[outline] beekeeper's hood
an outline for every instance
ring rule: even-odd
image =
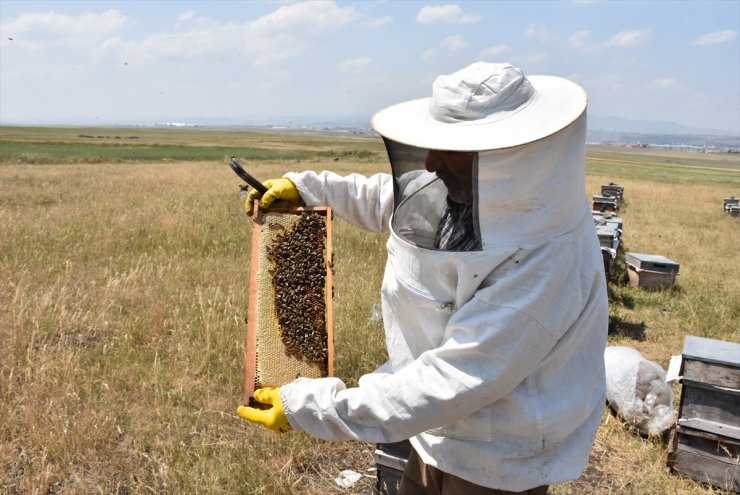
[[[587,95],[582,88],[569,80],[553,76],[525,76],[522,70],[510,65],[478,62],[450,75],[440,76],[435,80],[431,97],[404,102],[381,110],[372,118],[372,127],[384,138],[394,175],[395,208],[392,223],[394,232],[420,247],[433,248],[434,234],[448,199],[446,186],[435,174],[425,171],[425,160],[430,150],[465,152],[473,158],[472,197],[474,225],[484,251],[496,246],[518,245],[559,235],[573,228],[583,215],[585,201],[585,144]]]

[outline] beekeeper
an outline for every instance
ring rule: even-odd
[[[301,430],[326,440],[354,440],[382,443],[409,439],[413,448],[401,485],[402,493],[546,493],[548,485],[578,478],[587,462],[605,404],[604,352],[609,318],[603,263],[585,191],[586,94],[578,84],[555,76],[528,76],[510,64],[476,63],[434,81],[431,98],[409,101],[381,110],[372,119],[372,127],[384,138],[393,174],[339,176],[331,171],[292,173],[268,182],[261,206],[280,200],[308,205],[330,205],[335,214],[352,224],[373,231],[390,231],[382,292],[382,308],[389,359],[388,365],[361,378],[357,387],[349,388],[338,378],[298,379],[281,387],[256,390],[254,397],[268,408],[238,407],[239,416],[277,431]],[[260,195],[252,191],[246,209]]]

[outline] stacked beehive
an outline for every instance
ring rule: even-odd
[[[693,336],[686,336],[684,344],[681,369],[682,387],[677,426],[669,443],[668,465],[673,473],[683,475],[725,490],[740,492],[740,406],[740,344]]]
[[[612,182],[601,186],[601,195],[593,195],[592,213],[604,263],[604,268],[607,281],[610,279],[612,268],[616,259],[620,244],[620,240],[623,233],[623,219],[616,214],[623,199],[624,187],[618,184]]]
[[[733,196],[731,196],[724,199],[724,211],[730,215],[734,217],[740,217],[740,198]]]

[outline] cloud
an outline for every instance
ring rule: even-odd
[[[120,51],[125,44],[120,36],[115,36],[107,39],[100,43],[99,46],[93,49],[93,53],[97,55],[99,59],[100,58],[105,58],[105,54],[115,51]]]
[[[650,35],[651,30],[637,30],[623,31],[616,34],[604,41],[591,41],[592,30],[588,29],[579,31],[571,35],[568,39],[568,43],[573,47],[583,51],[592,51],[601,50],[607,48],[623,48],[637,46],[646,41]]]
[[[332,1],[307,1],[283,6],[256,21],[249,23],[246,30],[244,50],[253,57],[253,62],[258,65],[296,57],[303,53],[310,44],[310,40],[330,35],[358,19],[358,15],[352,7],[339,7]]]
[[[345,60],[335,66],[336,70],[340,72],[357,72],[362,70],[369,66],[372,62],[372,59],[369,57],[360,57],[358,58]]]
[[[460,35],[453,35],[447,37],[443,39],[440,46],[449,52],[456,52],[464,49],[470,46],[468,42]]]
[[[568,38],[568,41],[570,45],[576,48],[584,48],[588,46],[588,40],[591,34],[591,30],[583,30],[575,33]]]
[[[496,57],[510,50],[510,48],[506,45],[497,45],[485,49],[481,52],[478,58],[485,59],[489,57]]]
[[[738,35],[738,31],[732,30],[724,30],[722,31],[714,32],[703,35],[692,40],[690,44],[697,45],[712,45],[724,43],[734,40]]]
[[[674,90],[678,90],[682,89],[682,86],[677,79],[673,78],[659,78],[652,81],[646,85],[646,89],[652,91]]]
[[[388,16],[384,16],[382,17],[370,19],[365,22],[365,25],[368,29],[373,30],[381,27],[392,22],[393,21],[392,17]]]
[[[631,31],[625,31],[618,33],[607,40],[606,44],[607,46],[620,47],[636,46],[644,42],[649,37],[650,31],[648,30],[635,30]]]
[[[332,1],[307,1],[283,6],[273,12],[251,23],[248,30],[254,35],[288,34],[292,32],[305,35],[316,36],[336,31],[357,19],[358,15],[352,7],[339,7]]]
[[[88,44],[92,45],[118,31],[128,22],[128,17],[122,12],[110,9],[102,13],[84,12],[75,16],[60,14],[51,11],[43,13],[30,13],[22,14],[16,19],[4,24],[0,27],[4,37],[11,36],[30,48],[38,48],[48,45],[71,44]]]
[[[421,8],[416,19],[421,24],[446,23],[474,23],[480,20],[481,16],[473,14],[466,14],[458,4],[448,4],[444,5],[427,5]]]
[[[240,50],[239,41],[243,39],[239,25],[233,23],[225,25],[212,25],[208,27],[197,28],[177,33],[155,33],[141,40],[124,42],[105,43],[101,49],[106,47],[120,52],[119,56],[129,60],[148,61],[160,59],[164,57],[180,57],[185,58],[218,53],[233,50]]]
[[[308,1],[283,6],[251,22],[216,22],[201,17],[196,24],[188,24],[187,29],[170,32],[154,33],[142,39],[124,42],[116,41],[107,44],[108,51],[129,60],[156,60],[168,57],[188,58],[227,53],[243,53],[256,66],[297,57],[306,51],[313,41],[333,34],[356,20],[359,16],[352,7],[339,7],[332,1]],[[193,19],[187,11],[180,18]]]
[[[183,22],[185,22],[193,18],[195,14],[194,11],[190,10],[183,13],[179,16],[178,15],[177,21],[178,23]]]
[[[452,35],[442,39],[437,48],[431,48],[425,51],[422,55],[422,59],[430,59],[442,52],[449,53],[455,53],[470,47],[470,44],[460,35]]]
[[[544,41],[546,41],[552,38],[552,36],[543,25],[539,24],[530,24],[525,33],[525,37],[538,39]]]

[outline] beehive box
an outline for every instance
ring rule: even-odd
[[[604,267],[604,270],[607,282],[609,281],[616,256],[616,250],[612,249],[601,247],[602,259]]]
[[[267,386],[280,386],[299,377],[318,378],[333,375],[333,353],[331,211],[329,207],[260,209],[256,207],[253,218],[245,357],[244,402],[248,403],[255,389]]]
[[[694,336],[686,336],[682,357],[681,374],[682,390],[678,424],[716,433],[722,435],[727,435],[740,440],[740,365],[740,344]]]
[[[692,336],[686,336],[680,373],[682,386],[678,416],[678,425],[669,444],[668,465],[674,473],[684,475],[721,488],[740,491],[740,405],[740,344]]]
[[[622,230],[624,227],[624,220],[622,217],[618,217],[616,213],[612,211],[601,211],[591,210],[591,216],[594,220],[594,225],[608,225],[614,227],[615,229]]]
[[[617,217],[615,212],[605,211],[603,212],[592,210],[592,216],[594,223],[596,227],[605,226],[617,230],[618,237],[623,234],[623,218],[618,216]]]
[[[377,472],[377,492],[381,495],[397,495],[399,488],[401,479],[412,447],[408,441],[396,442],[398,443],[381,444],[377,444],[374,454]]]
[[[625,261],[628,266],[628,272],[630,283],[633,287],[656,288],[663,288],[674,284],[676,277],[679,273],[679,263],[660,255],[637,253],[625,253]]]
[[[620,237],[623,232],[623,219],[620,217],[614,217],[610,218],[606,218],[603,224],[616,230]]]
[[[737,459],[740,454],[740,443],[736,440],[728,437],[724,437],[699,430],[678,426],[671,434],[668,447],[668,461],[667,465],[673,474],[688,477],[703,483],[728,491],[740,492],[740,464]]]
[[[605,225],[597,225],[596,230],[597,236],[601,247],[617,250],[619,243],[620,232],[612,225],[603,224]]]
[[[593,204],[592,209],[598,211],[607,211],[614,212],[618,209],[619,205],[618,198],[609,196],[595,195],[593,197]]]
[[[604,196],[611,196],[619,198],[621,200],[623,197],[624,187],[618,184],[614,183],[610,183],[601,186],[601,194]]]

